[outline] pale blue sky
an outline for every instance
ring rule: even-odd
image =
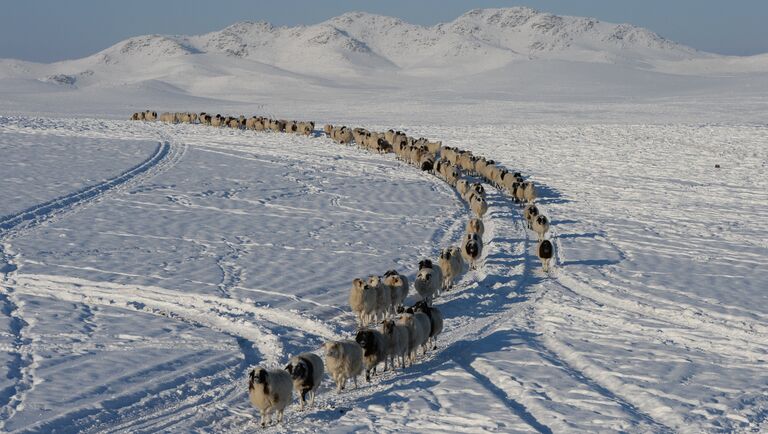
[[[343,13],[357,10],[399,17],[416,24],[432,24],[451,20],[472,8],[491,7],[527,6],[557,14],[595,17],[603,21],[632,24],[648,28],[667,38],[702,50],[725,54],[746,55],[768,52],[768,0],[522,0],[514,1],[492,0],[465,1],[455,0],[395,0],[377,1],[355,0],[277,0],[269,1],[225,0],[130,0],[124,1],[102,0],[8,0],[3,3],[0,15],[0,57],[45,62],[84,57],[131,36],[154,33],[167,34],[198,34],[220,29],[234,22],[246,20],[256,21],[263,20],[278,25],[312,24]]]

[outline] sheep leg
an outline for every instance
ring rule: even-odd
[[[266,413],[263,409],[260,413],[260,424],[262,428],[266,426],[267,419],[266,418]]]
[[[277,414],[277,423],[282,423],[284,414],[284,410],[279,410]]]
[[[353,378],[355,389],[359,388],[358,387],[357,377],[359,376],[355,375]]]
[[[313,407],[314,407],[315,396],[315,392],[316,391],[312,390],[310,392],[310,406]]]

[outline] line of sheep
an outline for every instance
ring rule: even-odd
[[[384,363],[384,370],[407,367],[407,362],[413,365],[421,347],[423,355],[431,348],[436,349],[436,340],[443,328],[443,314],[431,302],[444,291],[450,290],[463,273],[470,269],[475,269],[483,251],[484,217],[488,209],[484,185],[471,177],[480,178],[506,193],[516,202],[526,205],[523,213],[528,225],[538,236],[537,252],[545,272],[554,253],[552,243],[544,237],[549,229],[549,221],[535,206],[536,190],[532,181],[525,181],[520,173],[513,173],[490,160],[466,150],[442,146],[441,142],[413,138],[400,131],[373,132],[362,128],[337,127],[326,125],[323,132],[340,144],[356,144],[360,148],[379,153],[395,153],[397,158],[420,169],[434,174],[453,187],[475,215],[468,222],[460,247],[452,246],[442,249],[437,262],[427,259],[420,260],[413,287],[419,300],[410,308],[403,305],[410,292],[409,278],[391,269],[380,276],[372,275],[366,279],[354,278],[348,302],[360,325],[354,340],[329,341],[324,344],[325,360],[310,351],[291,358],[284,369],[266,369],[258,366],[249,372],[248,390],[251,403],[260,410],[262,427],[269,424],[273,413],[277,413],[277,421],[281,423],[285,408],[291,403],[294,389],[298,392],[302,411],[309,397],[309,405],[313,405],[315,396],[326,371],[336,384],[337,392],[343,391],[348,380],[352,379],[357,388],[357,377],[365,371],[366,380],[370,382],[379,364]],[[314,123],[277,120],[260,117],[225,117],[191,113],[158,113],[148,111],[133,114],[131,119],[172,123],[197,123],[219,127],[288,132],[311,135],[314,129]],[[380,329],[371,328],[371,324],[380,324]]]
[[[411,137],[400,131],[373,132],[362,128],[352,128],[327,124],[323,127],[325,134],[340,144],[350,144],[354,142],[361,148],[380,153],[394,152],[398,158],[425,171],[433,173],[455,188],[471,209],[481,219],[488,210],[483,185],[461,175],[480,178],[505,193],[516,202],[526,206],[523,212],[529,228],[537,234],[538,241],[536,251],[545,272],[549,270],[549,263],[554,255],[554,245],[545,237],[550,227],[549,219],[541,213],[535,203],[537,197],[535,185],[532,181],[526,181],[519,172],[512,172],[494,161],[483,156],[474,155],[471,151],[441,146],[443,142]]]
[[[247,117],[241,115],[236,117],[232,116],[213,115],[203,112],[199,113],[187,112],[166,112],[159,115],[153,111],[134,112],[130,119],[137,121],[157,121],[174,124],[180,123],[197,124],[219,127],[226,127],[236,129],[244,129],[258,131],[289,132],[310,136],[314,130],[314,122],[302,122],[293,120],[275,119],[255,116]]]

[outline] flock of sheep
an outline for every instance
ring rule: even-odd
[[[250,402],[260,410],[262,427],[271,422],[272,413],[276,413],[278,423],[282,421],[284,410],[292,401],[294,388],[298,394],[302,411],[308,399],[313,406],[315,396],[326,371],[334,381],[339,394],[351,378],[357,388],[357,379],[364,371],[367,382],[383,362],[385,370],[413,365],[421,348],[423,354],[436,347],[436,340],[443,328],[443,315],[431,302],[444,291],[450,290],[464,272],[475,267],[483,252],[484,216],[488,211],[484,181],[507,193],[514,201],[525,205],[524,214],[528,227],[538,235],[537,254],[546,273],[554,253],[553,244],[544,237],[549,229],[549,220],[535,206],[536,190],[533,182],[524,180],[520,173],[513,173],[491,160],[466,150],[442,146],[441,142],[413,138],[400,131],[373,132],[365,129],[324,125],[325,134],[340,144],[356,144],[361,148],[380,153],[394,152],[399,159],[437,176],[453,187],[467,204],[474,215],[468,222],[460,245],[443,248],[436,262],[425,258],[419,262],[413,288],[419,300],[410,308],[404,305],[411,288],[407,277],[393,269],[382,274],[353,279],[348,302],[360,325],[354,340],[328,341],[323,345],[325,360],[310,351],[293,357],[284,369],[265,369],[259,366],[249,372],[248,387]],[[270,119],[261,117],[225,117],[203,113],[158,113],[147,111],[134,114],[130,119],[174,123],[199,123],[219,127],[286,132],[310,135],[314,132],[314,123]]]

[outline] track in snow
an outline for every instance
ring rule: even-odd
[[[56,219],[89,203],[96,201],[109,192],[118,189],[124,189],[144,181],[159,172],[171,166],[181,158],[186,147],[182,144],[180,147],[172,145],[168,142],[159,143],[151,156],[138,165],[113,178],[41,204],[34,206],[15,214],[5,216],[0,219],[0,241],[6,241],[47,222]]]

